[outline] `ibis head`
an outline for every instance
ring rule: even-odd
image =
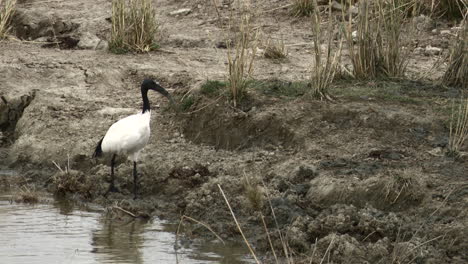
[[[142,93],[145,94],[146,94],[148,90],[153,90],[158,92],[167,98],[168,98],[171,103],[173,103],[173,100],[171,96],[167,90],[162,87],[159,83],[154,81],[154,80],[149,79],[145,79],[142,83],[141,85]]]

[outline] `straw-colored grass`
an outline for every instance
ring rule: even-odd
[[[466,14],[468,10],[468,2],[465,0],[432,0],[431,3],[431,12],[437,16],[442,16],[449,19],[460,19],[466,16]]]
[[[448,156],[458,156],[460,150],[463,146],[465,142],[468,137],[468,99],[462,99],[459,104],[453,104],[452,108],[452,112],[450,124],[450,129],[448,151]]]
[[[314,5],[314,0],[292,0],[292,14],[295,16],[307,16],[311,15],[314,11],[316,5]]]
[[[404,76],[407,64],[408,53],[408,49],[404,49],[404,44],[401,39],[402,31],[408,15],[408,8],[412,6],[399,0],[391,0],[387,1],[381,0],[372,1],[366,0],[360,1],[359,13],[357,20],[356,31],[354,32],[351,14],[349,14],[347,26],[345,28],[346,42],[347,42],[353,67],[352,76],[357,79],[374,79],[380,77],[400,77]]]
[[[442,79],[444,85],[460,87],[466,89],[468,88],[468,26],[467,19],[463,20],[461,29],[458,34],[454,45],[451,49],[448,65],[449,65]]]
[[[253,26],[253,16],[251,12],[250,1],[244,1],[240,9],[240,19],[234,26],[234,18],[231,11],[231,16],[229,30],[231,32],[235,32],[235,26],[239,31],[234,37],[234,43],[228,42],[228,50],[227,54],[228,62],[228,86],[232,97],[234,108],[245,95],[248,80],[251,79],[253,72],[256,53],[258,44],[257,31]]]
[[[271,38],[268,38],[265,45],[264,57],[268,59],[278,60],[287,58],[288,52],[284,43],[283,37],[282,36],[279,40]]]
[[[330,0],[329,3],[330,6],[329,11],[329,17],[328,26],[324,35],[321,25],[321,17],[317,7],[315,8],[313,14],[313,23],[312,27],[314,35],[313,43],[314,45],[314,61],[311,78],[311,83],[313,91],[313,96],[321,100],[324,99],[331,100],[328,89],[332,83],[337,72],[342,50],[342,38],[340,38],[337,50],[333,51],[333,31],[335,22],[332,17],[331,6],[332,1]],[[324,36],[326,36],[325,46],[326,45],[325,57],[323,57],[321,48]],[[313,0],[313,4],[317,6],[317,0]]]
[[[0,0],[0,39],[2,39],[6,37],[10,29],[10,24],[11,20],[16,8],[16,0]]]
[[[114,0],[112,4],[112,25],[109,43],[109,50],[114,53],[125,53],[130,51],[141,52],[147,52],[158,48],[159,47],[156,41],[156,36],[159,26],[155,17],[155,11],[150,0]]]

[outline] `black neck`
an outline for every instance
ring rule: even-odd
[[[143,105],[142,109],[142,113],[144,113],[151,110],[150,107],[150,105],[149,100],[147,95],[148,91],[147,89],[142,88],[141,92],[142,92]]]

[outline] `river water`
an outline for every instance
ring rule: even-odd
[[[176,254],[174,247],[175,240],[174,225],[158,220],[145,221],[141,220],[136,220],[125,223],[107,219],[100,208],[92,209],[81,209],[70,203],[51,199],[51,203],[44,203],[33,205],[11,202],[11,197],[7,195],[0,195],[0,264],[30,264],[57,263],[61,264],[82,263],[111,263],[115,264],[132,263],[230,263],[234,264],[253,263],[248,256],[248,251],[240,244],[233,244],[225,245],[215,242],[209,242],[191,243],[178,249]]]

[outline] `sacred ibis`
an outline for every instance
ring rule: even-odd
[[[150,119],[151,115],[150,104],[147,94],[149,90],[157,91],[170,100],[171,104],[173,104],[172,98],[168,92],[156,82],[146,78],[141,85],[141,92],[143,104],[141,113],[128,116],[111,125],[104,137],[97,143],[93,157],[98,157],[103,155],[101,154],[108,154],[112,155],[111,162],[111,180],[109,188],[106,195],[110,192],[114,192],[118,191],[114,184],[114,172],[115,160],[117,155],[126,155],[129,160],[133,161],[134,199],[137,195],[137,163],[140,152],[148,142],[150,137]]]

